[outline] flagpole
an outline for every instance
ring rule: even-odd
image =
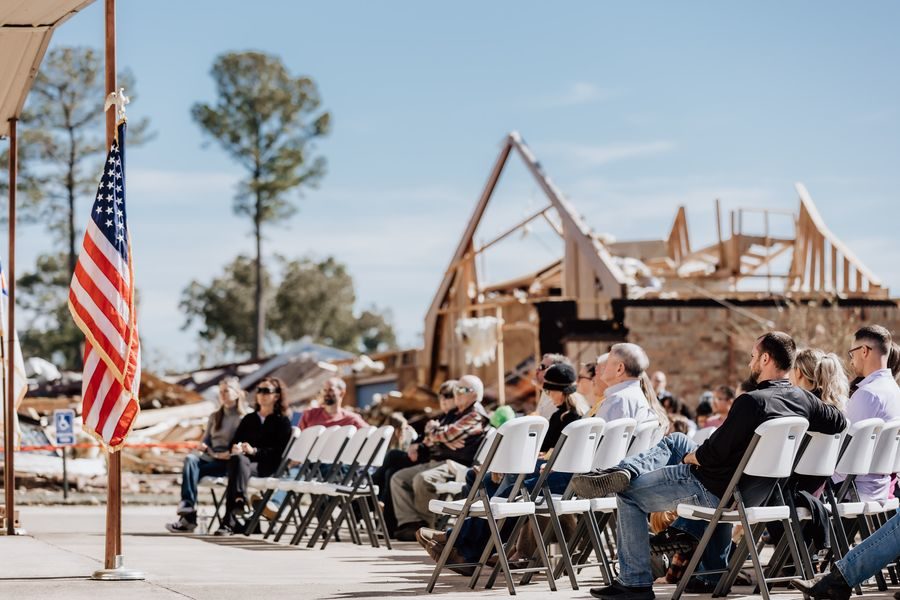
[[[144,573],[123,567],[121,513],[122,500],[121,493],[121,452],[108,451],[108,482],[104,570],[95,571],[91,579],[116,581],[145,579]],[[116,0],[105,0],[105,97],[116,90]],[[106,110],[106,149],[110,148],[115,137],[116,129],[117,109]]]
[[[15,436],[13,415],[14,411],[14,379],[11,375],[6,382],[4,426],[4,479],[6,522],[6,535],[15,535],[15,493],[14,456]],[[14,327],[15,285],[15,248],[16,214],[17,160],[17,118],[9,118],[9,204],[8,209],[9,255],[8,314],[8,324],[10,329]],[[7,373],[11,374],[15,373],[14,358],[14,336],[8,335],[6,340],[9,345],[7,355],[9,363]]]

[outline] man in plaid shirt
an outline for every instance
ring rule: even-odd
[[[390,482],[391,493],[398,526],[395,536],[400,541],[415,541],[415,533],[420,527],[433,525],[433,515],[428,509],[429,501],[437,497],[434,485],[452,480],[464,481],[466,472],[471,466],[488,424],[488,416],[481,404],[484,389],[482,381],[474,375],[466,375],[460,378],[454,392],[454,399],[456,406],[455,419],[442,424],[435,420],[426,424],[425,435],[421,443],[412,445],[409,451],[410,459],[420,463],[396,472]]]

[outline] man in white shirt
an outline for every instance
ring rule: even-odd
[[[635,343],[619,343],[611,347],[601,378],[608,386],[604,392],[604,399],[595,414],[608,422],[616,419],[633,418],[639,423],[656,418],[641,388],[639,377],[649,366],[649,360],[644,350]]]
[[[857,377],[864,377],[847,403],[846,417],[852,423],[871,418],[879,418],[886,421],[900,417],[900,389],[887,366],[892,339],[891,333],[885,328],[879,325],[869,325],[858,330],[854,336],[854,342],[849,351],[851,369]],[[890,484],[890,475],[865,475],[857,477],[856,484],[862,500],[873,500],[887,498]]]

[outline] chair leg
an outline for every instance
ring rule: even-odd
[[[215,492],[215,489],[211,488],[210,491],[213,500],[214,510],[215,511],[213,517],[210,522],[211,525],[214,525],[217,520],[218,522],[218,527],[222,527],[224,523],[223,522],[223,518],[221,514],[222,504],[224,497],[224,493],[222,498],[218,498]]]
[[[388,550],[392,550],[390,538],[386,526],[386,524],[383,512],[377,496],[374,491],[374,486],[370,479],[368,486],[369,488],[369,496],[375,512],[380,530],[382,534],[385,544]]]
[[[483,500],[486,519],[489,528],[493,539],[493,544],[497,550],[498,562],[507,582],[507,587],[510,594],[515,596],[516,592],[505,549],[497,522],[494,519],[493,514],[490,508],[489,498],[485,496]],[[538,530],[537,535],[539,540],[540,533]]]
[[[361,512],[366,531],[370,541],[370,545],[374,548],[380,548],[380,543],[378,539],[377,531],[370,512],[368,503],[366,497],[361,497],[354,500],[357,504]]]
[[[284,499],[280,505],[273,520],[269,524],[266,531],[263,536],[264,541],[270,537],[284,514],[285,510],[289,504],[289,500],[292,498],[293,492],[288,491],[286,494]]]
[[[286,498],[284,503],[288,505],[285,517],[281,522],[273,540],[278,543],[285,533],[290,523],[293,522],[295,526],[298,524],[296,518],[295,513],[298,509],[302,494],[297,494]]]
[[[437,581],[439,575],[446,563],[459,535],[459,526],[454,526],[452,530],[445,546],[436,564],[429,582],[426,587],[426,593],[432,593]],[[459,524],[465,516],[467,507],[464,510],[459,516]]]
[[[716,510],[711,520],[705,530],[684,573],[678,583],[672,596],[672,600],[678,600],[683,594],[687,584],[699,564],[701,557],[713,535],[715,528],[719,521],[722,510]]]
[[[307,548],[313,548],[321,535],[325,532],[328,525],[328,519],[333,513],[338,504],[341,500],[336,496],[325,501],[325,505],[319,518],[316,526],[307,543]],[[328,529],[329,537],[334,531],[334,529],[338,527],[340,523],[338,519],[332,529]],[[341,515],[345,513],[342,510]]]
[[[341,523],[344,519],[350,502],[342,502],[339,498],[335,497],[329,508],[333,511],[337,503],[341,501],[342,507],[338,516],[334,521],[332,526],[323,534],[324,526],[315,530],[308,544],[309,549],[313,547],[320,536],[322,537],[322,544],[319,550],[324,550],[328,543],[335,533],[336,529],[339,528]],[[325,520],[321,520],[320,525],[326,524]],[[327,508],[325,514],[331,514]]]
[[[549,586],[551,591],[557,590],[555,581],[550,564],[549,558],[546,551],[545,545],[536,515],[532,513],[528,517],[531,524],[540,558],[545,568],[545,572],[547,577]],[[503,558],[505,559],[505,554]]]
[[[606,584],[611,586],[613,579],[612,570],[608,556],[603,544],[600,524],[593,513],[589,513],[588,533],[591,540],[591,544],[594,548],[597,557],[600,564],[602,574]],[[603,519],[604,526],[609,520],[609,516]]]
[[[743,502],[740,500],[737,491],[734,495],[738,496],[737,509],[740,519],[744,529],[744,535],[752,563],[758,579],[760,593],[762,596],[763,600],[770,600],[768,585],[765,580],[765,576],[756,547],[755,541],[752,537],[752,528],[749,523],[744,509]]]
[[[796,530],[792,525],[788,519],[782,522],[785,531],[785,535],[788,536],[788,545],[794,562],[795,570],[795,574],[801,579],[809,579],[813,578],[811,560],[808,565],[803,560],[803,555],[799,546],[801,541],[806,551],[806,545],[803,539],[801,530],[799,541],[796,535]],[[808,552],[806,555],[808,561]]]

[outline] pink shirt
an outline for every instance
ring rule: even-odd
[[[334,415],[329,414],[324,407],[309,408],[303,412],[299,425],[301,430],[311,426],[322,425],[327,427],[334,425],[341,426],[352,425],[358,428],[369,426],[357,413],[340,408]]]

